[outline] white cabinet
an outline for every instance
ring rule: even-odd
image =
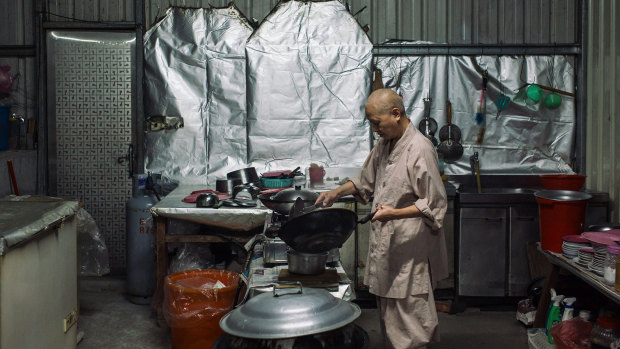
[[[77,202],[64,201],[44,202],[0,201],[0,349],[33,348],[57,349],[64,348],[76,348],[77,320],[78,303],[77,298],[77,239],[74,215],[78,207]]]

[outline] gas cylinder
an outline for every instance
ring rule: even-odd
[[[127,293],[131,302],[137,304],[149,304],[156,287],[156,267],[155,230],[153,226],[153,221],[150,209],[157,201],[156,197],[151,193],[147,192],[146,187],[146,180],[147,176],[143,174],[135,175],[134,196],[126,202],[126,277]]]

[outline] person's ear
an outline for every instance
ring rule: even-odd
[[[392,115],[398,119],[400,119],[401,115],[400,111],[397,107],[393,107],[392,110]]]

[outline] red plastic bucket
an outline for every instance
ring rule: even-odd
[[[561,253],[562,249],[563,236],[568,235],[577,235],[582,233],[584,229],[585,217],[587,202],[592,196],[583,192],[559,190],[544,190],[535,193],[539,208],[539,215],[541,247],[546,250],[554,252]]]
[[[177,349],[196,349],[211,348],[216,339],[223,333],[219,325],[219,320],[232,309],[240,275],[225,270],[201,269],[180,272],[168,275],[165,279],[164,299],[164,315],[171,329],[172,339],[172,348]],[[214,288],[213,285],[218,281],[225,285],[221,288]]]

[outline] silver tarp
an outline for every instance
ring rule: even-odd
[[[246,128],[245,43],[252,32],[252,27],[235,6],[225,8],[199,9],[170,8],[165,18],[147,32],[145,38],[145,113],[147,117],[155,115],[180,116],[184,119],[184,129],[147,132],[145,139],[145,166],[147,171],[161,173],[163,177],[185,183],[214,184],[216,178],[225,178],[227,172],[245,167],[247,155]]]
[[[361,166],[370,149],[369,126],[365,118],[364,103],[370,91],[372,56],[372,43],[357,22],[339,1],[320,2],[290,1],[280,3],[265,19],[261,25],[249,39],[246,48],[248,72],[248,162],[259,170],[293,168],[297,166],[307,167],[312,161],[331,167]]]
[[[562,95],[562,104],[556,109],[547,108],[542,101],[549,91],[544,90],[541,102],[536,103],[526,97],[525,83],[536,83],[574,93],[574,72],[572,59],[564,56],[449,56],[396,56],[392,57],[375,57],[375,64],[382,72],[385,87],[394,89],[403,95],[407,113],[417,127],[422,118],[424,106],[423,99],[429,95],[432,99],[430,115],[437,121],[439,130],[446,122],[446,101],[450,100],[452,107],[453,123],[461,129],[464,153],[460,160],[452,164],[446,164],[445,173],[449,175],[463,175],[471,173],[469,158],[474,152],[479,152],[481,174],[516,174],[573,173],[570,166],[576,117],[574,98]],[[486,70],[489,80],[484,99],[486,110],[483,124],[477,125],[475,115],[480,104],[482,89],[482,74]],[[511,99],[507,107],[497,116],[499,95],[503,93]],[[482,126],[486,127],[482,143],[476,142]]]

